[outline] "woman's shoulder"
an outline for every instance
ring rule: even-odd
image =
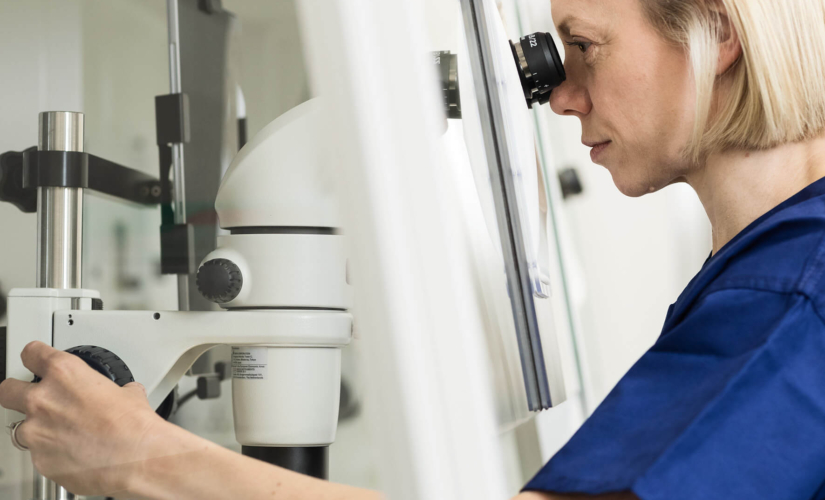
[[[825,181],[817,181],[807,189],[766,214],[753,223],[710,259],[685,290],[674,308],[683,315],[701,302],[712,297],[718,297],[717,292],[728,290],[745,290],[805,296],[813,302],[817,309],[825,313],[825,247]]]
[[[721,290],[732,289],[743,289],[805,296],[819,307],[825,306],[825,246],[825,194],[796,204],[772,214],[763,220],[730,249],[727,255],[721,257],[716,274],[705,286],[702,295],[705,296]]]

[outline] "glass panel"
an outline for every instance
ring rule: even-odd
[[[495,211],[496,233],[500,241],[523,375],[529,409],[534,411],[547,408],[564,400],[565,389],[552,321],[545,320],[552,315],[550,310],[547,266],[541,266],[539,257],[546,231],[541,225],[540,195],[545,191],[539,181],[532,121],[525,100],[524,71],[520,76],[516,51],[509,42],[495,2],[491,0],[462,0],[462,8],[470,71],[459,72],[462,82],[472,78],[476,99],[470,102],[463,96],[463,108],[468,146],[476,152],[476,165],[484,165],[490,170],[486,177],[478,168],[475,172],[480,196],[489,209],[491,199]],[[538,47],[538,39],[532,38],[526,41],[528,48]],[[549,379],[545,360],[550,361],[552,374]],[[477,105],[477,116],[470,107],[474,101]],[[479,123],[474,131],[471,122]]]

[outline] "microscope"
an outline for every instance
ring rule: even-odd
[[[548,103],[552,91],[567,79],[563,63],[551,34],[542,32],[537,32],[509,42],[510,47],[526,102],[527,106],[532,109],[534,105],[542,105]],[[447,118],[452,119],[462,119],[457,55],[447,51],[433,52],[433,59],[439,80],[439,85]]]
[[[121,386],[134,380],[145,385],[151,406],[169,416],[173,389],[200,355],[216,345],[232,346],[232,390],[235,434],[244,454],[315,477],[327,478],[328,447],[336,438],[341,380],[341,349],[351,341],[352,324],[346,255],[332,186],[327,182],[313,142],[322,110],[316,99],[298,106],[269,124],[236,155],[223,179],[215,204],[221,227],[229,233],[218,237],[217,247],[197,268],[197,286],[204,297],[219,305],[224,311],[106,311],[99,293],[81,286],[83,195],[89,189],[134,202],[151,203],[158,198],[162,181],[83,152],[83,114],[68,112],[41,112],[39,145],[22,153],[6,153],[0,160],[0,200],[11,202],[25,211],[37,211],[38,249],[37,289],[12,289],[8,295],[8,321],[0,376],[32,381],[34,375],[21,364],[20,353],[27,343],[37,340],[77,355],[96,370]],[[35,480],[35,498],[72,498],[70,493],[40,493]],[[6,423],[24,419],[22,415],[7,410]]]

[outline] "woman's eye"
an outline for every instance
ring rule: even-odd
[[[577,47],[582,53],[586,53],[592,44],[593,43],[587,42],[570,42],[566,45],[573,47]]]

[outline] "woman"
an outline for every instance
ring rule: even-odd
[[[517,500],[546,500],[607,494],[606,498],[677,499],[682,498],[825,499],[825,241],[825,113],[825,6],[821,0],[553,0],[553,14],[566,49],[567,81],[552,93],[551,105],[556,113],[579,117],[593,161],[607,167],[621,192],[636,197],[676,182],[688,182],[698,193],[713,226],[713,255],[670,310],[659,341],[627,374],[581,429],[520,494]],[[0,405],[28,414],[17,435],[41,472],[76,493],[147,499],[276,498],[372,499],[379,494],[311,479],[232,453],[155,417],[139,384],[117,388],[72,356],[35,342],[22,353],[24,365],[44,379],[38,386],[8,379],[0,387]]]

